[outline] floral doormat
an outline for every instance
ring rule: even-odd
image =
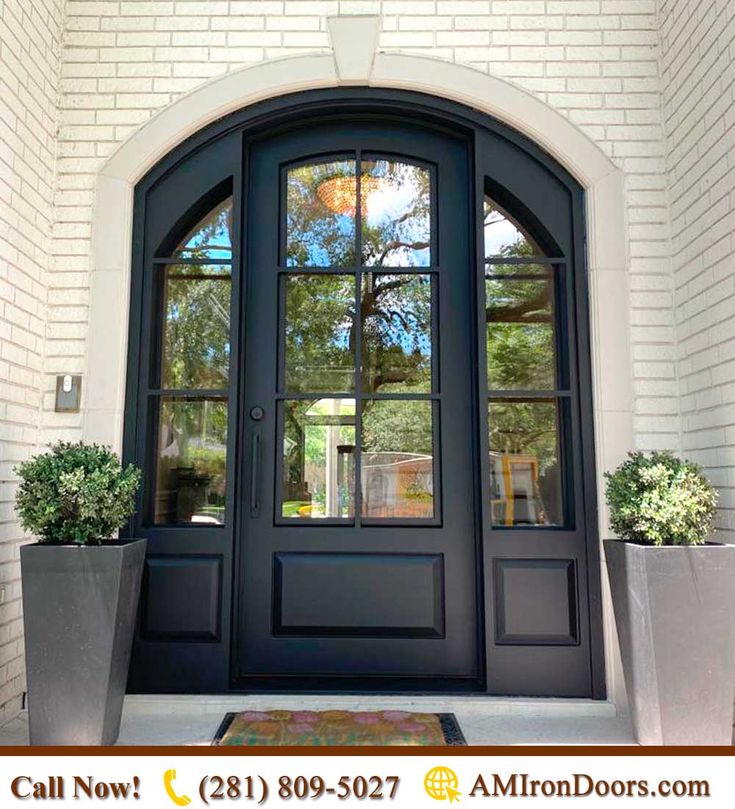
[[[354,712],[342,710],[310,711],[271,710],[227,713],[211,744],[227,746],[337,746],[341,745],[360,746],[428,746],[467,745],[454,713],[420,713],[395,710]]]

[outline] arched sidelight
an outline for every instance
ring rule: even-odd
[[[558,288],[562,285],[563,265],[558,257],[548,256],[529,233],[490,197],[484,196],[485,299],[490,475],[491,521],[493,526],[564,526],[570,518],[565,506],[564,457],[560,450],[563,420],[567,419],[561,357],[567,353],[559,343],[562,331]]]
[[[160,306],[157,325],[160,331],[160,362],[156,393],[152,395],[151,407],[158,415],[155,494],[152,521],[156,525],[191,523],[223,524],[227,486],[226,475],[228,391],[230,368],[230,314],[232,246],[232,196],[228,197],[205,214],[175,247],[170,256],[159,257],[156,263]]]
[[[138,185],[125,454],[146,468],[146,483],[133,531],[150,539],[131,685],[141,691],[218,691],[247,688],[489,691],[502,694],[603,696],[596,548],[581,190],[560,167],[514,133],[463,109],[408,94],[356,91],[274,102],[254,124],[237,115],[164,161]]]

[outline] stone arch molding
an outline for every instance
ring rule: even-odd
[[[632,445],[632,396],[624,179],[622,173],[590,138],[555,110],[516,85],[468,67],[433,58],[378,51],[379,17],[335,17],[328,20],[332,50],[260,63],[213,79],[163,109],[119,146],[102,167],[97,177],[93,215],[89,337],[82,430],[84,439],[121,447],[127,358],[127,334],[131,256],[133,193],[135,184],[156,162],[190,135],[231,112],[267,98],[310,89],[356,85],[411,90],[453,100],[491,115],[527,136],[559,161],[587,190],[587,260],[590,277],[590,303],[598,492],[602,492],[602,471],[615,465]],[[601,509],[601,536],[605,536],[607,522]]]

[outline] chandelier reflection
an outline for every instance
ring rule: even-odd
[[[356,215],[357,182],[354,175],[339,174],[326,177],[318,182],[316,186],[316,194],[320,200],[330,212],[352,218]],[[363,213],[367,210],[370,197],[376,193],[387,189],[389,183],[385,178],[364,174],[360,178],[361,209]]]

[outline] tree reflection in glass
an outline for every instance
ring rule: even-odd
[[[370,392],[430,392],[432,385],[431,359],[432,355],[432,278],[425,274],[384,274],[364,273],[362,280],[361,316],[362,320],[362,374],[363,390]]]
[[[486,301],[488,386],[495,390],[550,390],[555,388],[556,378],[555,336],[553,302],[553,278],[499,278],[489,275],[486,279]],[[499,268],[493,267],[492,272]]]
[[[230,270],[228,265],[165,265],[163,300],[164,317],[161,386],[167,389],[219,389],[227,387],[229,374],[230,336]]]
[[[204,262],[215,259],[232,260],[232,226],[233,206],[231,196],[209,212],[180,242],[173,252],[174,256],[178,258],[191,259]]]
[[[286,236],[286,267],[351,267],[355,263],[357,189],[356,166],[354,159],[309,164],[289,169],[287,175]]]
[[[283,443],[283,497],[281,507],[281,517],[309,519],[353,517],[354,513],[355,403],[355,399],[325,398],[317,400],[290,400],[283,403],[284,432]]]
[[[489,197],[485,197],[484,204],[484,240],[486,257],[518,257],[541,256],[546,254],[532,238],[525,229]]]
[[[220,400],[163,397],[160,403],[157,458],[156,491],[154,512],[156,524],[192,523],[205,524],[222,524],[224,520],[226,480],[227,404]]]
[[[518,391],[519,399],[492,398],[488,406],[492,523],[497,526],[537,525],[554,526],[564,522],[559,447],[559,400],[548,398],[522,398],[527,395],[554,391],[560,383],[557,377],[555,280],[563,268],[556,264],[543,264],[545,252],[523,226],[488,196],[484,201],[484,226],[485,256],[494,258],[487,268],[485,282],[486,304],[487,374],[491,398],[500,391]]]
[[[430,265],[430,201],[430,170],[409,163],[381,159],[361,163],[362,262],[364,266],[421,267]]]
[[[286,275],[285,360],[285,389],[290,392],[346,392],[354,390],[354,337],[355,281],[353,275]]]

